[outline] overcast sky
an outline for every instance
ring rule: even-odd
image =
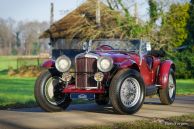
[[[50,3],[53,2],[54,2],[55,8],[54,14],[55,16],[55,20],[58,20],[64,16],[67,12],[72,10],[76,8],[81,3],[86,0],[0,0],[0,17],[3,18],[12,18],[18,21],[24,20],[28,20],[28,21],[32,20],[45,21],[49,21],[50,17]],[[141,2],[140,5],[143,7],[139,7],[139,13],[140,17],[145,16],[146,14],[147,8],[145,4],[145,2]],[[144,0],[138,0],[140,1],[146,1]]]
[[[61,10],[71,10],[75,8],[79,2],[79,0],[0,0],[0,17],[4,18],[8,18],[10,17],[16,20],[30,20],[49,21],[50,17],[50,3],[54,1],[55,7],[55,19],[58,19],[63,16],[63,13],[61,13]]]

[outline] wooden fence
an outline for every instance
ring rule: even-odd
[[[17,58],[17,69],[23,66],[41,66],[44,61],[49,59],[49,57],[47,56],[20,56],[18,57]]]

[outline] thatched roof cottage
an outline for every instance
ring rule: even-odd
[[[58,39],[58,44],[57,42],[59,48],[67,48],[72,47],[73,44],[78,41],[82,41],[88,39],[111,39],[115,38],[120,39],[124,39],[128,38],[128,36],[126,32],[121,29],[126,25],[123,23],[127,23],[127,19],[119,12],[114,10],[112,10],[105,4],[101,2],[100,4],[101,20],[101,26],[99,27],[97,26],[96,21],[96,0],[87,0],[86,2],[81,5],[76,9],[64,17],[60,20],[51,25],[51,27],[43,33],[40,37],[41,38],[49,38],[56,42]]]
[[[96,0],[88,0],[76,9],[64,17],[60,20],[51,25],[50,29],[46,30],[40,37],[41,38],[50,38],[48,37],[55,38],[65,38],[69,39],[78,38],[82,39],[93,38],[93,39],[100,38],[122,38],[126,36],[123,32],[122,34],[122,29],[119,24],[119,22],[125,20],[125,17],[121,15],[121,13],[117,11],[113,10],[111,10],[108,6],[101,2],[100,4],[101,18],[101,27],[98,28],[96,22]]]

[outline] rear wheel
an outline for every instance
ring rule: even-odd
[[[107,105],[109,103],[109,99],[108,95],[104,94],[96,94],[95,96],[95,100],[96,104],[101,105]]]
[[[160,100],[162,104],[169,105],[173,103],[175,99],[176,93],[176,82],[175,75],[173,69],[170,69],[168,79],[168,83],[167,87],[163,89],[159,89],[159,94]]]
[[[138,71],[131,69],[130,70],[126,69],[124,70],[122,70],[117,73],[112,80],[109,92],[110,92],[109,97],[115,111],[121,114],[132,114],[138,111],[141,107],[144,101],[145,95],[145,89],[144,85],[143,80],[140,75]]]
[[[71,95],[62,93],[63,90],[62,83],[59,77],[60,74],[56,72],[46,71],[45,71],[41,73],[41,74],[37,79],[35,85],[35,97],[36,101],[39,105],[40,107],[46,111],[52,112],[53,111],[61,111],[67,108],[69,105],[71,101],[70,96]]]

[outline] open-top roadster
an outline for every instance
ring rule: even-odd
[[[116,40],[96,40],[83,44],[85,50],[66,49],[68,50],[53,50],[53,59],[46,61],[42,66],[48,68],[48,70],[41,73],[36,82],[35,87],[35,97],[38,104],[46,111],[61,111],[67,108],[75,98],[94,99],[98,105],[105,105],[111,103],[115,112],[122,114],[132,114],[138,111],[141,107],[144,101],[145,96],[156,94],[158,94],[162,104],[172,104],[175,99],[176,90],[175,69],[174,63],[170,60],[165,60],[163,61],[159,58],[163,56],[163,52],[151,50],[151,45],[147,42],[139,40],[130,40],[126,41]]]

